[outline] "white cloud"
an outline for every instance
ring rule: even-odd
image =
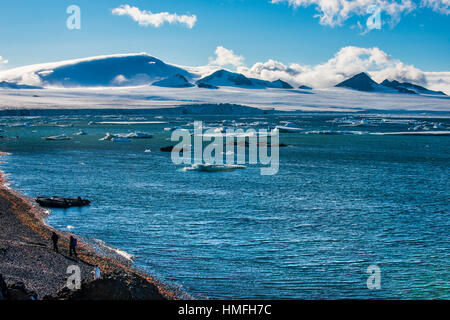
[[[340,49],[333,57],[324,63],[312,66],[295,63],[287,65],[275,60],[269,60],[265,62],[259,62],[250,67],[244,66],[238,66],[237,71],[247,76],[272,81],[279,79],[286,81],[293,85],[307,85],[316,88],[323,88],[332,87],[338,83],[360,72],[368,72],[376,82],[381,82],[385,79],[396,80],[404,82],[409,82],[429,87],[431,89],[442,90],[450,94],[450,72],[439,72],[435,73],[425,72],[411,65],[405,64],[399,60],[393,58],[385,52],[376,47],[370,48],[364,48],[352,46],[348,46]]]
[[[168,13],[169,12],[154,13],[144,10],[140,10],[139,8],[128,5],[122,5],[112,10],[112,14],[121,16],[125,15],[129,16],[141,26],[147,26],[151,25],[155,27],[159,27],[166,23],[178,23],[185,24],[188,28],[192,29],[197,21],[196,15],[180,15]]]
[[[375,81],[381,82],[385,79],[397,80],[401,82],[410,82],[415,83],[421,85],[427,85],[427,78],[425,73],[411,65],[406,65],[398,60],[394,60],[383,69],[378,71],[374,71],[370,72]]]
[[[244,57],[239,55],[237,55],[231,50],[225,48],[221,46],[218,46],[215,51],[216,58],[210,58],[209,64],[211,65],[222,66],[232,66],[236,68],[244,65]]]
[[[315,17],[318,17],[320,24],[324,25],[333,26],[342,25],[343,22],[353,16],[371,16],[368,11],[369,7],[376,5],[386,15],[390,16],[390,21],[388,22],[395,24],[400,18],[401,14],[408,13],[416,8],[416,4],[411,0],[327,0],[271,0],[272,3],[276,4],[285,2],[295,8],[302,7],[315,6],[318,13]]]
[[[450,95],[450,72],[425,72],[426,78],[427,78],[428,86],[430,89],[442,91],[446,93],[448,95]]]
[[[382,23],[386,16],[390,17],[387,22],[393,25],[399,21],[402,14],[407,14],[419,7],[429,8],[441,14],[450,15],[450,0],[361,0],[271,0],[272,4],[286,3],[294,8],[314,6],[318,13],[314,16],[319,18],[320,24],[334,27],[342,24],[348,19],[354,16],[358,16],[368,18],[370,17],[369,8],[375,5],[380,9]],[[362,25],[358,20],[357,24]]]
[[[7,64],[8,62],[8,60],[4,59],[1,55],[0,57],[0,66],[4,64]]]
[[[428,7],[432,9],[437,12],[448,15],[450,14],[450,0],[422,0],[421,2],[421,6],[424,7]]]

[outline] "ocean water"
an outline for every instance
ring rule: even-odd
[[[14,187],[31,197],[39,195],[82,196],[93,201],[89,208],[52,211],[47,223],[59,229],[72,231],[90,240],[99,239],[134,256],[135,266],[197,298],[254,299],[380,299],[450,299],[450,182],[450,136],[385,135],[379,133],[396,132],[449,131],[450,118],[374,115],[299,114],[278,116],[194,116],[156,118],[152,116],[81,116],[5,117],[1,119],[4,139],[0,139],[0,150],[10,154],[1,158],[1,167]],[[301,133],[281,134],[280,142],[289,146],[280,149],[280,170],[275,176],[261,176],[259,165],[249,165],[247,169],[230,172],[209,173],[183,170],[171,162],[170,153],[159,152],[160,147],[174,144],[165,128],[184,125],[199,119],[209,126],[222,126],[222,119],[233,120],[244,127],[265,128],[289,120],[305,130]],[[153,139],[119,143],[98,140],[107,133],[126,133],[135,131],[151,132],[155,135]],[[380,267],[381,290],[369,290],[366,283],[369,275],[366,271],[371,264]],[[98,124],[91,121],[162,121],[166,123],[126,124]],[[41,138],[64,133],[74,138],[69,141],[45,141]],[[84,136],[71,136],[81,129],[88,133]],[[74,127],[59,127],[69,123]]]

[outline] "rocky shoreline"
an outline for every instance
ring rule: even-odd
[[[48,213],[35,205],[32,200],[7,187],[2,175],[0,179],[0,300],[131,300],[177,300],[179,297],[153,278],[139,271],[132,268],[130,262],[114,253],[106,255],[101,254],[86,242],[79,239],[78,246],[78,257],[74,258],[69,255],[68,244],[70,233],[56,230],[45,224],[44,220]],[[69,266],[75,266],[79,267],[81,279],[81,289],[73,291],[67,288],[67,281],[71,274],[66,271]],[[59,253],[55,252],[52,247],[51,234],[56,231],[59,236]],[[100,279],[94,279],[94,271],[97,266],[101,271]]]

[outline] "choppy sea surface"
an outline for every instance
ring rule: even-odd
[[[423,132],[450,132],[450,118],[391,115],[300,114],[277,116],[171,116],[138,115],[7,117],[0,118],[1,131],[0,150],[8,153],[0,166],[13,186],[29,196],[83,196],[93,201],[89,208],[53,209],[47,223],[61,230],[69,230],[91,240],[98,239],[132,255],[136,266],[198,298],[253,299],[312,299],[360,298],[362,299],[450,299],[450,181],[450,136],[434,134],[422,135]],[[173,164],[169,153],[159,152],[160,147],[176,144],[170,141],[171,132],[163,129],[189,125],[193,120],[202,120],[207,127],[267,128],[290,122],[303,130],[297,133],[281,133],[280,142],[289,146],[280,148],[279,173],[272,176],[261,176],[259,165],[250,165],[244,170],[211,173],[179,170],[184,167]],[[127,142],[99,141],[107,133],[128,133],[136,131],[154,133],[154,139],[138,139]],[[379,266],[381,289],[368,290],[366,269],[371,265]],[[65,141],[45,141],[42,137],[66,134],[73,139]],[[73,135],[81,130],[87,135]]]

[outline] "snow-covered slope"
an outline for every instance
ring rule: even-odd
[[[178,74],[182,75],[187,78],[193,77],[189,72],[181,68],[167,64],[160,60],[144,53],[138,54],[116,55],[102,56],[51,63],[35,65],[8,70],[0,73],[0,81],[14,82],[19,84],[51,86],[74,87],[117,86],[124,86],[146,84]]]
[[[18,84],[14,82],[1,81],[0,84],[0,88],[19,89],[43,89],[42,87],[38,86],[33,86],[22,84]]]
[[[193,87],[194,85],[187,80],[183,75],[179,74],[174,74],[176,75],[171,76],[159,81],[153,83],[152,85],[155,86],[163,87],[176,88],[180,88]]]
[[[232,87],[223,87],[213,90],[195,87],[183,88],[173,88],[145,85],[133,87],[105,87],[83,88],[49,88],[32,90],[14,89],[0,89],[0,110],[6,109],[127,109],[172,108],[176,106],[192,104],[214,104],[227,103],[243,105],[264,109],[315,111],[344,112],[358,112],[366,110],[374,110],[390,112],[411,111],[433,111],[450,112],[450,97],[412,94],[397,94],[374,92],[364,92],[342,88],[337,88],[305,91],[299,90],[276,89],[272,88],[260,90]]]
[[[446,94],[441,91],[433,91],[421,86],[406,82],[401,83],[401,82],[394,80],[390,81],[387,79],[380,84],[387,87],[389,87],[394,88],[400,92],[404,93],[419,94],[443,95],[445,95]]]
[[[239,73],[235,73],[222,69],[198,80],[197,83],[201,85],[207,85],[219,87],[226,86],[238,87],[256,89],[271,88],[275,88],[292,89],[293,87],[287,83],[281,80],[277,80],[272,82],[253,78],[249,78]]]

